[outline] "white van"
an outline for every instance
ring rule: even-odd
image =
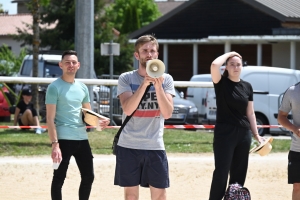
[[[200,120],[199,122],[201,122],[204,117],[205,119],[206,110],[205,106],[206,102],[206,97],[207,89],[209,88],[193,88],[189,87],[187,88],[186,99],[187,99],[193,102],[195,102],[194,103],[198,109],[198,112]],[[212,74],[197,74],[199,75],[195,75],[189,80],[192,82],[212,82],[211,75]]]
[[[299,82],[300,82],[300,71],[298,70],[274,67],[256,66],[247,66],[242,69],[241,75],[241,79],[248,82],[252,85],[254,93],[254,109],[256,116],[258,125],[278,125],[277,119],[278,113],[278,109],[280,105],[283,94],[289,87]],[[207,90],[207,94],[206,119],[201,122],[204,124],[210,124],[214,125],[216,121],[216,105],[215,92],[213,88]],[[262,136],[268,133],[275,134],[283,133],[284,129],[282,128],[260,128],[258,133]]]
[[[59,63],[61,59],[61,55],[41,54],[39,55],[38,70],[38,77],[57,77],[61,76],[62,72],[58,64]],[[33,55],[26,55],[23,60],[18,76],[32,77],[32,71],[33,59]]]

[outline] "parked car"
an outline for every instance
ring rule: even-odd
[[[205,106],[206,102],[206,96],[207,90],[210,88],[199,88],[201,87],[196,88],[188,87],[187,90],[186,95],[186,99],[191,101],[195,104],[198,109],[199,121],[201,122],[203,118],[206,118]],[[197,75],[193,75],[190,80],[192,82],[212,82],[211,75],[212,74],[199,74]]]
[[[252,86],[254,95],[253,94],[254,104],[254,110],[256,117],[256,121],[258,125],[278,125],[277,119],[278,111],[283,95],[287,88],[299,82],[300,82],[300,71],[298,70],[282,68],[275,67],[253,66],[248,66],[243,68],[240,76],[242,80],[249,82]],[[203,120],[203,124],[215,124],[216,120],[216,112],[217,110],[215,92],[213,88],[208,90],[207,97],[207,105],[206,109],[207,119]],[[279,128],[259,128],[258,131],[261,136],[270,133],[274,135],[285,133],[288,133],[288,131],[282,128],[278,127]],[[288,115],[289,119],[292,119],[292,115]]]
[[[94,104],[94,111],[98,111],[96,112],[101,113],[109,112],[110,96],[110,88],[106,86],[102,85],[96,85],[98,86],[94,86],[93,88],[94,98],[93,96]],[[98,104],[100,105],[99,109],[96,104]]]
[[[62,72],[58,64],[59,63],[61,59],[61,55],[44,54],[40,54],[38,57],[39,61],[38,62],[38,77],[49,77],[47,78],[57,77],[61,76]],[[32,77],[33,55],[26,55],[23,60],[21,67],[17,76]]]
[[[10,119],[9,105],[5,98],[3,93],[0,91],[0,121],[10,122],[11,117]],[[2,87],[3,92],[5,92],[7,94],[9,93],[8,89],[4,87]]]
[[[99,96],[102,97],[102,100],[98,101],[95,98],[94,101],[94,110],[102,115],[107,116],[105,117],[110,117],[110,95],[109,91],[107,94],[102,94],[104,90],[105,91],[104,87],[109,89],[110,91],[110,88],[106,86],[103,86],[102,90],[99,91]],[[113,125],[121,125],[122,123],[122,115],[123,111],[118,97],[117,99],[117,86],[112,86],[112,101],[113,99],[112,106],[112,117],[111,121]]]
[[[174,108],[173,112],[172,117],[166,120],[165,119],[165,124],[168,125],[177,125],[194,124],[198,124],[198,109],[195,104],[191,101],[186,99],[183,99],[177,89],[176,91],[175,89],[176,95],[173,99],[173,104]]]

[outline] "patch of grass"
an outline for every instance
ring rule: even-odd
[[[51,151],[51,147],[47,132],[40,135],[35,134],[33,130],[0,129],[0,156],[16,156],[39,155],[50,155]],[[202,153],[213,152],[212,146],[213,138],[213,133],[204,130],[202,131],[192,131],[177,129],[165,129],[164,138],[166,150],[169,153]],[[113,139],[118,129],[106,129],[101,132],[96,131],[88,132],[89,139],[92,150],[94,154],[111,154],[112,150],[111,148]],[[272,145],[273,147],[272,152],[288,152],[290,147],[290,140],[278,140],[275,136]],[[1,122],[0,125],[12,125],[11,123],[7,123]]]
[[[198,132],[194,131],[180,130],[174,130],[166,129],[164,135],[165,147],[167,152],[172,153],[202,153],[213,152],[212,147],[213,137],[213,133],[205,131]]]
[[[35,134],[33,130],[29,131],[30,130],[23,131],[25,130],[12,130],[8,129],[10,130],[1,130],[0,133],[0,156],[15,156],[36,155],[45,155],[49,154],[50,156],[51,150],[50,143],[47,134],[43,134],[39,135]]]
[[[276,137],[273,137],[274,139],[272,143],[272,152],[288,152],[290,148],[291,140],[284,140],[286,139],[282,140],[276,139]]]

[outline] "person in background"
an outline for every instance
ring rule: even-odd
[[[16,106],[14,116],[14,125],[15,127],[18,123],[19,125],[20,126],[40,126],[40,124],[36,109],[35,110],[34,106],[32,102],[31,104],[32,94],[30,89],[23,89],[21,93],[21,99]],[[35,128],[35,132],[36,134],[40,134],[46,131],[46,129],[40,128]]]
[[[216,94],[217,116],[214,132],[213,148],[215,163],[215,168],[213,175],[210,192],[209,200],[221,200],[225,193],[228,178],[228,174],[230,175],[229,184],[237,183],[243,186],[245,182],[248,166],[249,151],[252,139],[251,134],[259,143],[263,140],[258,133],[253,105],[253,90],[251,84],[239,78],[243,67],[241,55],[235,52],[229,52],[220,56],[213,61],[211,65],[211,74]],[[224,62],[226,66],[223,76],[221,75],[220,68],[223,64]]]
[[[171,117],[173,110],[173,96],[175,96],[175,90],[172,76],[168,74],[164,74],[158,78],[153,78],[148,75],[146,71],[146,62],[153,59],[157,59],[159,46],[155,37],[151,35],[146,35],[138,38],[135,44],[135,49],[134,56],[139,62],[139,69],[121,74],[118,81],[117,96],[119,97],[123,110],[123,122],[127,114],[129,116],[136,110],[132,117],[125,126],[121,133],[117,146],[115,177],[114,184],[124,187],[124,198],[127,200],[135,200],[139,199],[139,185],[143,187],[150,187],[151,200],[166,200],[166,190],[169,186],[169,175],[168,162],[163,139],[164,125],[164,120]],[[152,85],[140,104],[139,104],[146,89],[152,82]]]
[[[293,184],[292,200],[300,200],[300,175],[299,171],[300,167],[300,114],[299,116],[300,108],[300,83],[298,83],[288,88],[284,94],[279,110],[278,117],[278,123],[287,129],[292,132],[292,138],[291,143],[290,150],[288,154],[288,184]],[[292,122],[288,119],[290,111],[292,112]]]
[[[60,163],[57,169],[53,173],[53,177],[51,187],[51,194],[52,200],[62,200],[62,189],[71,157],[74,156],[81,176],[81,181],[79,189],[79,200],[88,200],[90,195],[91,190],[94,177],[93,156],[89,142],[85,124],[82,118],[83,115],[82,108],[91,109],[89,93],[87,86],[85,84],[75,80],[76,73],[80,67],[76,51],[70,50],[63,52],[59,66],[62,70],[62,76],[49,85],[46,92],[46,105],[47,117],[48,133],[52,147],[51,157],[54,163]],[[100,120],[100,126],[103,130],[109,123],[109,120]]]

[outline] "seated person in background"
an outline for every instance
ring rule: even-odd
[[[19,126],[40,126],[38,117],[36,109],[34,107],[33,103],[31,103],[32,95],[31,90],[27,89],[23,89],[21,96],[21,100],[18,103],[15,110],[14,119],[14,126],[16,126],[18,122],[19,124]],[[36,134],[41,134],[41,133],[46,131],[46,129],[38,128],[35,129]]]

